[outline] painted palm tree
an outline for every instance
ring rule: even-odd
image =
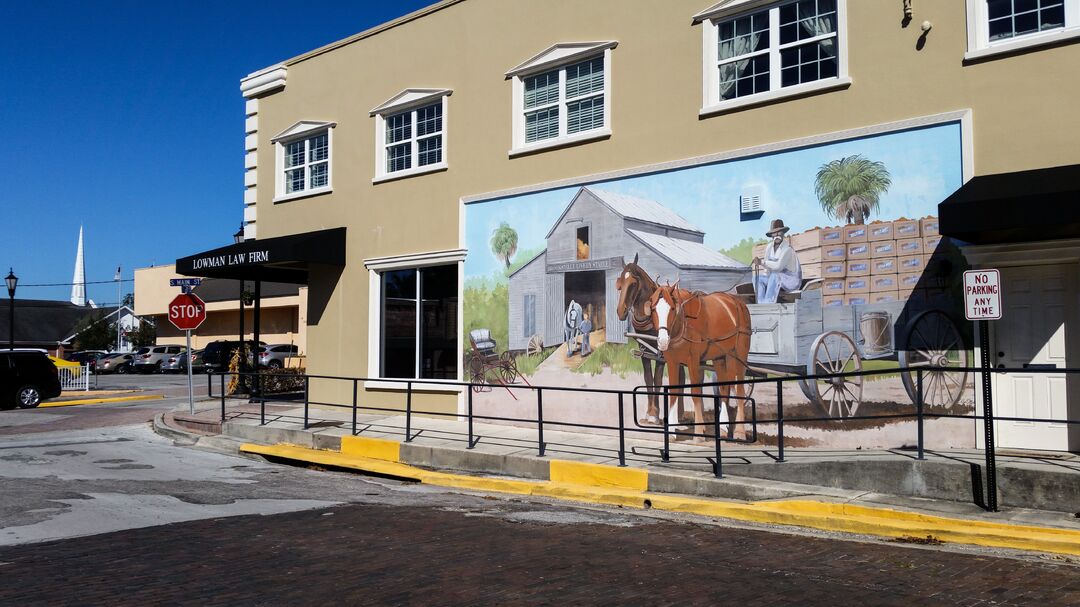
[[[880,196],[887,192],[891,184],[891,176],[884,164],[879,161],[872,161],[859,154],[828,162],[819,169],[815,181],[815,192],[825,213],[841,221],[850,223],[863,224],[870,214],[878,210]]]
[[[511,260],[517,252],[518,240],[518,233],[505,222],[502,222],[498,228],[493,231],[492,237],[490,243],[492,251],[496,257],[503,260],[508,269],[511,265]]]

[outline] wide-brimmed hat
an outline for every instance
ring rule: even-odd
[[[778,233],[782,234],[786,234],[790,229],[789,227],[786,227],[781,219],[774,219],[771,223],[769,231],[764,234],[771,237]]]

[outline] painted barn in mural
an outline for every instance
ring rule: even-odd
[[[683,288],[709,292],[730,290],[749,278],[749,267],[703,244],[705,232],[659,202],[589,187],[579,189],[546,235],[544,249],[509,276],[509,349],[523,350],[538,337],[547,346],[563,343],[566,312],[572,301],[578,303],[591,320],[594,331],[603,331],[602,343],[626,343],[627,321],[619,319],[616,310],[618,295],[615,283],[625,263],[637,255],[639,265],[652,276],[666,282],[679,280]]]

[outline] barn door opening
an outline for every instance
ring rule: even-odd
[[[564,310],[568,307],[571,301],[576,301],[588,315],[592,323],[594,331],[606,329],[605,271],[580,271],[565,273]]]

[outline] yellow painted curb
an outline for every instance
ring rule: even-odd
[[[601,487],[614,487],[644,491],[648,489],[648,474],[646,470],[632,468],[554,459],[550,463],[550,478],[552,482]]]
[[[925,537],[929,535],[946,542],[1067,554],[1080,556],[1080,531],[945,517],[881,508],[807,500],[786,500],[763,502],[732,502],[694,497],[655,493],[622,487],[588,485],[572,482],[508,480],[431,471],[388,460],[351,456],[333,451],[320,451],[298,446],[244,444],[239,448],[242,452],[320,464],[407,479],[443,487],[544,497],[588,503],[689,513],[751,522],[805,527],[831,531],[889,537]]]
[[[165,395],[159,394],[153,395],[145,395],[122,397],[111,397],[92,399],[69,400],[50,402],[44,402],[38,405],[39,408],[54,407],[60,407],[91,404],[113,403],[118,402],[165,399]]]
[[[353,436],[342,436],[340,450],[343,455],[368,458],[396,462],[400,462],[400,443],[392,440]]]

